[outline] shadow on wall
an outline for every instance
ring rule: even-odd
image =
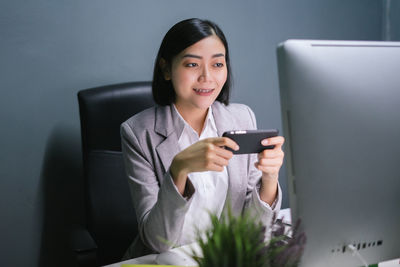
[[[63,266],[74,266],[73,254],[70,249],[69,240],[69,234],[72,224],[84,223],[83,188],[83,178],[81,148],[80,135],[79,129],[62,125],[58,125],[53,130],[48,140],[47,144],[42,168],[40,193],[42,206],[41,246],[38,266],[44,267]]]

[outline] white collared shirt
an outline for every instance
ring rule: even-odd
[[[211,226],[210,213],[215,214],[220,217],[225,203],[228,187],[228,174],[225,166],[222,172],[211,171],[190,173],[188,177],[194,186],[196,191],[193,197],[191,204],[185,218],[180,241],[181,244],[186,244],[194,242],[196,238],[198,229],[202,232]],[[182,123],[184,124],[183,129],[178,139],[178,144],[180,151],[197,142],[203,139],[213,137],[218,137],[217,130],[212,112],[211,106],[209,107],[206,119],[202,130],[200,136],[193,129],[182,117],[177,110],[175,106],[173,106],[179,118],[174,121],[179,125],[177,129],[182,128]]]
[[[190,173],[188,176],[195,189],[195,193],[192,195],[191,204],[186,214],[180,240],[177,242],[181,245],[183,245],[195,242],[198,235],[198,230],[202,233],[211,226],[210,213],[215,214],[220,217],[224,206],[227,195],[229,177],[225,166],[223,172],[217,172],[213,171]],[[172,113],[175,131],[177,135],[179,150],[181,151],[191,145],[203,139],[213,137],[218,137],[218,134],[211,106],[209,107],[206,119],[202,130],[200,136],[193,129],[182,117],[174,105],[172,105]],[[280,203],[282,191],[278,185],[278,194],[274,202],[271,206],[260,199],[259,192],[260,182],[255,187],[252,193],[250,214],[258,218],[264,222],[270,222],[274,212],[278,212],[280,208]]]

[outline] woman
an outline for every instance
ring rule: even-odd
[[[209,212],[216,213],[219,217],[229,202],[234,214],[240,214],[246,209],[256,216],[266,225],[270,222],[273,212],[280,210],[281,194],[278,182],[278,175],[283,159],[282,146],[284,142],[283,137],[276,137],[263,140],[264,145],[275,145],[275,149],[262,151],[260,154],[234,155],[223,147],[238,149],[238,145],[232,140],[221,136],[223,132],[236,129],[247,130],[256,128],[255,116],[249,107],[239,104],[229,104],[229,95],[231,76],[228,45],[223,33],[217,25],[209,21],[197,19],[190,19],[179,22],[169,30],[163,40],[155,62],[153,82],[152,86],[154,99],[158,106],[146,110],[134,116],[122,124],[121,129],[123,155],[139,226],[139,235],[126,253],[125,258],[130,258],[154,252],[161,252],[171,248],[171,244],[182,245],[194,242],[196,229],[203,230],[209,226]]]

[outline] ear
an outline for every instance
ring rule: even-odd
[[[159,65],[163,73],[165,81],[166,80],[171,80],[171,77],[170,68],[167,63],[165,59],[161,58],[159,62]]]

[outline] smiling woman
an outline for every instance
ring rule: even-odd
[[[182,57],[185,56],[200,59],[200,55],[184,53],[186,49],[205,38],[212,36],[216,37],[223,44],[223,50],[219,52],[224,59],[227,73],[227,76],[221,92],[216,99],[225,104],[229,104],[229,94],[231,83],[231,76],[229,50],[225,36],[222,31],[217,25],[210,21],[206,21],[198,19],[190,19],[179,22],[170,29],[165,36],[162,42],[154,64],[153,85],[153,94],[157,104],[162,105],[168,105],[174,102],[175,98],[175,92],[172,83],[170,83],[170,77],[166,76],[171,70],[173,60],[179,55]]]
[[[263,144],[274,145],[275,149],[265,150],[258,154],[235,156],[225,146],[236,151],[239,147],[232,139],[220,136],[226,131],[237,129],[247,130],[256,129],[256,122],[254,114],[250,108],[241,104],[229,104],[229,96],[231,76],[228,45],[222,30],[214,23],[206,20],[190,19],[179,22],[168,31],[161,44],[155,63],[152,88],[154,99],[158,106],[144,111],[134,116],[122,124],[121,129],[123,154],[133,200],[138,220],[140,237],[135,240],[125,255],[126,259],[146,254],[168,250],[174,245],[184,245],[195,241],[197,230],[203,231],[210,226],[209,211],[220,217],[230,204],[233,214],[238,215],[247,210],[257,217],[264,225],[268,226],[275,211],[280,209],[282,195],[278,182],[278,174],[283,161],[282,145],[284,141],[283,137],[274,137],[263,140]]]
[[[166,80],[171,80],[176,95],[174,104],[177,109],[184,119],[200,134],[202,127],[202,121],[209,106],[213,103],[220,93],[227,78],[227,71],[225,57],[225,47],[219,38],[215,34],[207,37],[187,48],[175,57],[172,62],[170,69],[166,69],[164,75]]]

